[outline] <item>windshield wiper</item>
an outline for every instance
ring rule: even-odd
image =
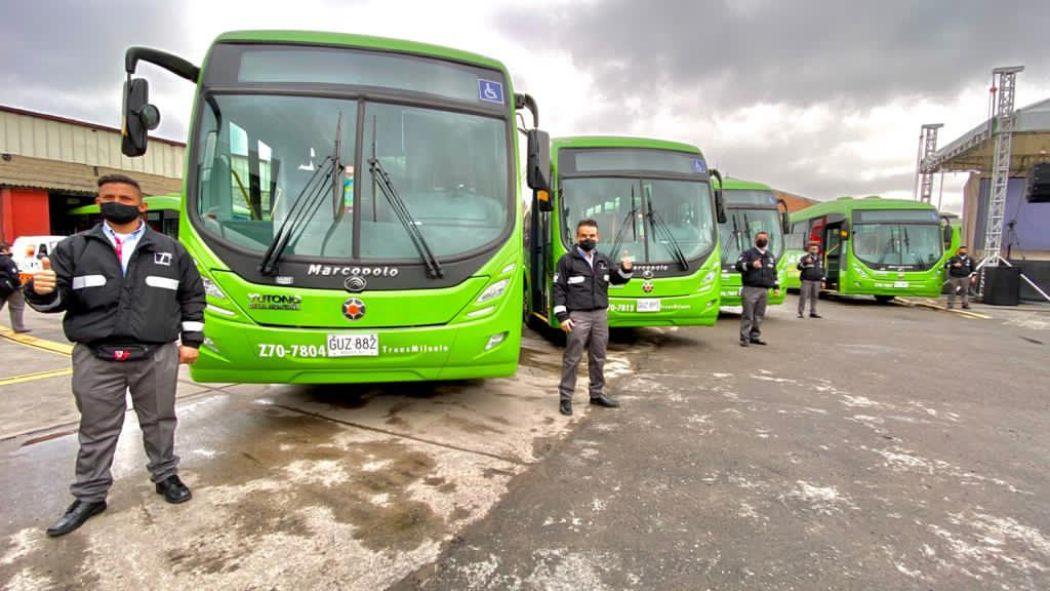
[[[681,267],[683,271],[688,270],[689,267],[688,262],[678,242],[670,229],[657,215],[653,208],[651,196],[646,197],[647,216],[654,233],[658,233],[662,231],[664,238],[670,247],[669,249],[676,261]]]
[[[271,276],[277,273],[280,259],[288,246],[298,239],[293,237],[300,233],[324,201],[326,186],[324,180],[330,165],[333,185],[341,169],[340,158],[342,110],[340,111],[336,122],[333,153],[327,156],[315,170],[293,202],[288,215],[282,223],[266,251],[260,264],[260,272],[264,275]]]
[[[443,270],[438,260],[433,253],[422,232],[403,200],[394,187],[388,173],[376,156],[376,120],[373,116],[372,155],[368,161],[370,173],[373,181],[386,198],[398,219],[404,227],[425,265],[427,274],[430,278],[438,278],[443,277]]]
[[[631,191],[631,202],[632,208],[625,216],[618,231],[613,244],[610,250],[610,260],[617,261],[619,251],[629,220],[635,235],[635,241],[637,241],[637,230],[635,226],[634,216],[637,214],[638,208],[636,204],[633,185]]]

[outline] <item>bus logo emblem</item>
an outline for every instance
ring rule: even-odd
[[[356,321],[365,315],[366,309],[364,302],[357,298],[350,298],[344,302],[342,308],[343,314],[347,319]]]
[[[359,276],[351,276],[344,281],[344,288],[351,293],[358,293],[363,292],[367,285],[367,281],[363,278]]]
[[[652,270],[650,269],[645,269],[642,274],[643,278],[644,279],[649,280],[653,278],[654,274]]]
[[[647,280],[643,282],[643,291],[648,294],[653,292],[654,288],[654,285],[652,281]]]

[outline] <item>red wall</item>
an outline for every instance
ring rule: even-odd
[[[49,203],[48,191],[40,189],[10,188],[0,188],[0,232],[4,241],[13,242],[15,238],[25,235],[50,235]]]

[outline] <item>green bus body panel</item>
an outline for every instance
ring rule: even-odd
[[[854,255],[852,235],[840,264],[840,277],[838,289],[825,291],[846,295],[897,296],[937,297],[941,292],[945,279],[944,262],[949,255],[946,251],[930,270],[920,271],[874,270]],[[891,199],[872,196],[863,198],[843,197],[813,205],[788,215],[791,224],[831,214],[843,215],[848,224],[852,224],[852,213],[856,210],[936,210],[931,205],[909,200]],[[789,277],[788,286],[796,289],[800,287],[800,281],[796,270],[793,277]],[[794,251],[789,259],[794,261],[792,269],[802,255],[803,251]]]
[[[474,275],[458,285],[443,289],[372,291],[354,295],[367,303],[367,324],[349,321],[342,314],[342,305],[352,294],[342,291],[252,284],[234,273],[203,241],[191,223],[185,223],[188,204],[180,199],[179,238],[194,259],[203,276],[221,288],[226,298],[209,297],[205,317],[206,343],[201,347],[200,360],[189,369],[194,380],[202,382],[279,383],[321,384],[326,383],[371,383],[434,380],[452,380],[511,376],[517,371],[521,338],[521,304],[523,296],[522,202],[516,189],[514,226],[505,243],[493,249],[491,257]],[[502,63],[497,60],[447,47],[379,37],[307,31],[237,31],[221,34],[214,43],[235,42],[283,43],[368,49],[443,59],[494,69],[504,73],[508,117],[514,114],[512,78]],[[378,357],[327,357],[319,355],[329,335],[376,333],[379,343]],[[248,293],[301,297],[299,312],[250,309]],[[503,295],[479,305],[475,299],[488,285],[506,278],[510,281]],[[201,102],[194,100],[192,121],[196,121]],[[515,135],[512,157],[518,162],[518,141]],[[511,172],[516,187],[521,186],[519,171]],[[503,336],[499,343],[485,349],[494,336]],[[189,168],[191,150],[186,151],[185,168]],[[184,177],[184,195],[188,188],[188,174]]]
[[[654,278],[652,292],[644,293],[642,279],[637,275],[625,286],[609,286],[609,326],[616,328],[655,326],[712,326],[717,321],[721,278],[719,272],[720,250],[716,240],[715,247],[695,272],[685,276]],[[618,136],[574,136],[553,139],[551,153],[553,186],[558,187],[557,177],[558,152],[563,149],[590,148],[642,148],[678,151],[704,156],[698,147],[687,144],[656,139]],[[551,219],[551,247],[549,251],[548,269],[554,269],[557,262],[567,251],[561,239],[563,220],[552,212]],[[661,299],[661,310],[657,312],[637,312],[638,299]],[[558,328],[557,320],[550,310],[542,311],[551,327]],[[560,195],[554,194],[554,211],[559,211]],[[546,288],[549,293],[552,287],[548,276]]]
[[[144,196],[144,201],[148,206],[151,211],[161,210],[180,211],[182,206],[182,197],[178,194],[164,194],[166,195]],[[90,204],[74,208],[68,212],[72,215],[91,215],[100,213],[100,208],[98,204]]]
[[[736,271],[729,271],[721,270],[721,307],[737,307],[742,306],[741,290],[742,286],[741,274]],[[781,286],[780,292],[769,289],[768,305],[779,305],[784,302],[786,293],[785,285],[789,271],[787,257],[788,252],[786,248],[778,260],[778,276]],[[723,191],[741,190],[772,191],[772,187],[759,182],[740,179],[732,177],[724,177]],[[794,268],[795,261],[790,268]]]

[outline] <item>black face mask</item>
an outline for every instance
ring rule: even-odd
[[[125,224],[131,222],[141,215],[139,209],[135,206],[123,204],[115,202],[103,202],[100,206],[100,211],[103,218],[108,221],[117,224]]]
[[[768,240],[764,239],[759,239],[755,241],[758,248],[763,248],[767,246],[768,244]]]
[[[594,240],[586,239],[579,242],[579,247],[585,251],[585,252],[589,252],[593,250],[596,246],[597,242]]]

